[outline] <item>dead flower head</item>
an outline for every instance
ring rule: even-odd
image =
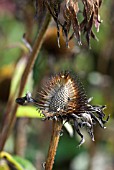
[[[103,0],[42,0],[36,1],[36,9],[38,9],[38,6],[41,7],[44,5],[45,7],[50,13],[56,23],[57,28],[58,46],[60,47],[59,41],[60,35],[60,28],[62,28],[63,33],[66,39],[66,46],[68,47],[68,41],[74,37],[76,38],[79,45],[81,45],[81,33],[85,33],[88,44],[89,44],[90,40],[91,37],[95,39],[97,39],[92,29],[93,25],[96,27],[97,31],[99,31],[99,27],[101,22],[99,14],[99,9],[101,5],[102,1]],[[38,16],[38,11],[37,14]]]
[[[93,127],[97,121],[99,125],[103,128],[105,128],[104,125],[108,120],[109,118],[109,115],[106,120],[102,119],[106,116],[103,112],[105,106],[92,106],[90,103],[90,99],[88,100],[82,85],[77,75],[74,75],[72,72],[66,71],[55,75],[51,77],[47,83],[43,86],[41,91],[39,92],[39,96],[37,101],[32,98],[30,93],[27,93],[25,97],[16,99],[16,102],[23,105],[25,102],[31,102],[35,104],[42,112],[45,118],[45,119],[54,120],[60,121],[60,120],[68,122],[73,122],[76,132],[80,135],[81,139],[80,145],[85,142],[83,134],[81,132],[81,128],[85,126],[89,134],[93,141],[94,141]]]

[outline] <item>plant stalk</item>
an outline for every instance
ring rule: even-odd
[[[49,148],[46,162],[45,169],[46,170],[52,170],[53,166],[56,153],[58,144],[60,137],[60,133],[62,129],[62,125],[63,125],[62,121],[59,121],[53,120],[53,127],[51,139]]]
[[[51,19],[51,15],[47,12],[44,22],[39,32],[33,47],[33,49],[29,57],[27,64],[27,66],[26,66],[24,71],[20,82],[20,86],[19,90],[18,97],[21,97],[25,87],[29,74],[31,70],[34,65],[36,59],[40,50],[41,46],[42,45],[45,34]],[[11,105],[8,105],[9,108],[7,109],[6,107],[7,113],[4,114],[8,116],[8,118],[9,119],[5,118],[10,121],[6,122],[8,121],[6,121],[3,126],[2,129],[0,136],[0,151],[4,150],[3,149],[8,136],[11,130],[14,125],[16,118],[16,113],[18,106],[19,105],[12,103],[14,102],[16,102],[12,100],[12,101]],[[10,109],[11,113],[10,120],[9,118],[9,112],[8,112]],[[13,109],[9,107],[13,105],[14,106]]]

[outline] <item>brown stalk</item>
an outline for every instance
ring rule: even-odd
[[[33,50],[29,57],[29,59],[26,67],[24,71],[21,79],[19,91],[18,96],[19,97],[21,96],[24,90],[29,74],[34,64],[40,50],[41,46],[42,45],[46,30],[47,30],[49,23],[51,19],[51,15],[47,12],[44,22],[39,32],[33,47]],[[12,103],[16,101],[12,100],[12,102],[6,106],[8,106],[8,108],[6,108],[7,113],[4,114],[9,117],[9,110],[11,111],[11,115],[10,119],[5,118],[7,119],[6,120],[2,128],[2,130],[0,136],[0,151],[4,150],[3,149],[8,136],[11,130],[14,125],[16,118],[16,113],[18,106],[16,103],[13,108],[14,109],[11,108],[14,103]],[[7,121],[8,120],[10,121]]]
[[[63,123],[60,121],[53,120],[53,127],[51,139],[49,148],[46,162],[45,169],[46,170],[52,170],[53,166],[56,153],[59,140],[60,136],[60,134],[62,127]]]

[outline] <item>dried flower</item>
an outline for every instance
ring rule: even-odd
[[[59,39],[60,37],[60,27],[62,28],[64,36],[66,37],[66,45],[68,48],[68,43],[70,39],[74,37],[76,38],[79,45],[81,45],[81,33],[85,33],[88,44],[90,43],[90,39],[91,37],[95,39],[97,39],[92,29],[93,25],[96,27],[97,31],[99,31],[99,27],[101,22],[99,14],[99,9],[101,5],[102,1],[102,0],[61,0],[39,0],[39,6],[42,6],[43,3],[46,8],[47,8],[56,23],[57,28],[58,46],[60,47]],[[69,36],[70,30],[73,30],[71,34],[71,36]],[[80,5],[82,9],[82,11],[81,12]],[[38,9],[37,6],[36,9]],[[81,17],[81,22],[80,20]],[[37,3],[37,0],[36,1]]]
[[[32,98],[30,93],[27,93],[25,97],[16,99],[18,100],[15,101],[20,104],[24,104],[24,100],[28,102],[30,102],[34,103],[41,109],[42,113],[45,117],[45,119],[58,120],[63,120],[67,122],[73,121],[76,132],[80,135],[81,139],[80,146],[85,141],[84,137],[80,130],[82,127],[86,127],[87,130],[89,134],[93,141],[94,141],[93,127],[96,122],[98,122],[101,127],[105,129],[104,124],[108,121],[109,117],[109,115],[106,120],[102,120],[105,116],[106,115],[102,112],[106,106],[92,106],[90,103],[91,99],[88,100],[82,85],[77,75],[74,75],[72,72],[66,71],[55,75],[51,77],[49,81],[43,86],[41,91],[39,93],[39,97],[37,101]],[[20,102],[21,100],[22,98],[22,102]]]

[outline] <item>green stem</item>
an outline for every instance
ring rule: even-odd
[[[40,50],[41,46],[42,45],[45,34],[51,19],[51,15],[47,12],[45,20],[37,37],[33,47],[33,50],[30,56],[29,55],[29,59],[26,67],[23,73],[22,78],[20,83],[19,94],[18,92],[18,97],[22,96],[22,94],[24,90],[29,74],[34,64]],[[4,124],[0,137],[0,151],[4,150],[3,149],[8,136],[11,130],[14,125],[16,118],[16,113],[18,106],[17,104],[14,104],[14,108],[12,110],[11,119],[10,117],[9,122],[5,122],[8,124]],[[7,111],[12,109],[10,108],[5,110],[7,110]],[[5,114],[5,115],[9,115],[7,114],[9,113]],[[12,102],[11,104],[12,107]],[[13,102],[15,101],[11,101]]]
[[[62,127],[63,123],[60,121],[55,121],[54,119],[53,124],[53,129],[51,139],[49,148],[46,162],[45,170],[52,170],[53,166],[56,153],[58,144],[60,138],[60,134]]]

